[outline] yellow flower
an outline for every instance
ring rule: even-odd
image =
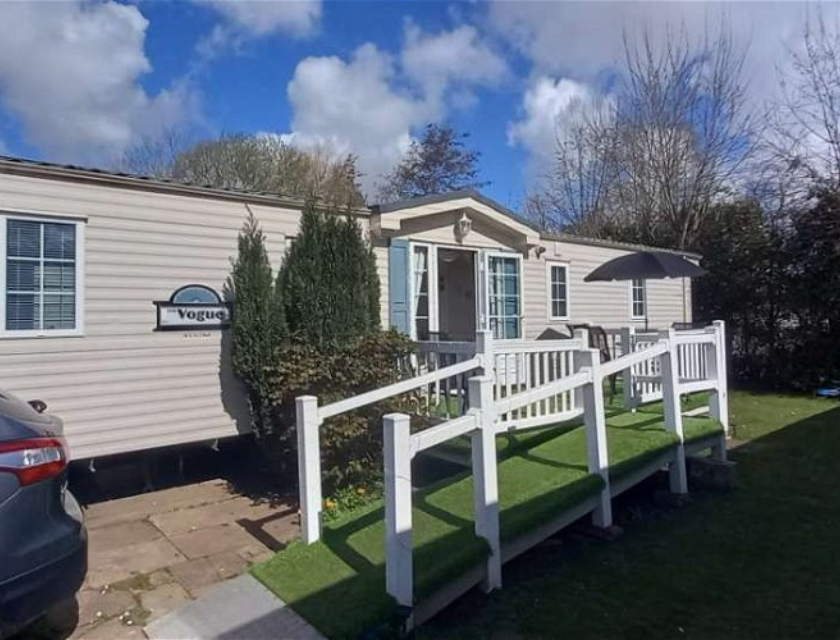
[[[338,506],[337,505],[336,501],[329,499],[328,498],[325,502],[325,507],[328,509],[333,509]]]
[[[359,486],[356,491],[357,491],[357,494],[362,495],[364,495],[366,492],[365,488],[361,486]]]

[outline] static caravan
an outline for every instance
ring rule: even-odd
[[[26,398],[41,398],[63,419],[72,456],[76,460],[235,436],[248,430],[249,421],[240,386],[231,372],[226,307],[221,297],[244,218],[252,212],[264,228],[272,261],[279,267],[287,242],[296,235],[303,203],[296,199],[196,186],[86,169],[4,158],[0,167],[0,387]],[[622,283],[583,283],[583,276],[603,262],[639,247],[561,235],[543,235],[497,203],[473,192],[459,192],[352,211],[373,241],[382,287],[382,319],[420,341],[473,340],[476,329],[488,327],[499,340],[537,337],[548,328],[587,323],[611,328],[630,325],[660,327],[691,320],[690,282],[677,280]]]

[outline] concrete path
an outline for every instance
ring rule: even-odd
[[[79,594],[80,622],[71,638],[89,640],[129,640],[143,637],[142,628],[173,610],[212,591],[222,582],[245,572],[249,564],[267,559],[287,542],[299,536],[298,514],[292,505],[256,501],[233,492],[223,480],[206,482],[94,504],[84,510],[89,534],[89,569],[85,585]]]
[[[223,583],[198,600],[189,603],[153,622],[145,628],[146,635],[152,640],[224,640],[237,638],[251,640],[283,639],[306,640],[318,640],[324,638],[318,632],[248,573]]]

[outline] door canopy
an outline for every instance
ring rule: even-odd
[[[373,206],[371,224],[373,230],[387,236],[397,236],[406,234],[426,221],[432,226],[436,224],[452,226],[454,236],[459,243],[469,244],[474,222],[493,229],[509,238],[512,245],[517,246],[524,250],[537,246],[540,239],[538,231],[503,206],[475,191],[471,190],[414,198],[384,205]]]

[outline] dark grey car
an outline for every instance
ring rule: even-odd
[[[45,412],[43,403],[28,403],[0,390],[0,638],[6,637],[58,606],[66,606],[81,586],[87,570],[87,537],[80,508],[74,497],[67,490],[67,451],[62,435],[62,423],[58,418]]]

